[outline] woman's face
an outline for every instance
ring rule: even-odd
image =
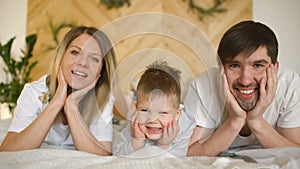
[[[103,63],[102,60],[103,59],[100,52],[100,48],[96,40],[89,35],[85,33],[79,36],[71,42],[64,55],[63,58],[61,67],[63,72],[64,77],[68,85],[72,88],[76,90],[85,88],[98,78],[100,75]]]

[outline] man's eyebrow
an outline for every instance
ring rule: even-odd
[[[254,60],[254,64],[259,64],[257,63],[264,64],[269,64],[269,62],[267,60],[263,59],[255,61]]]
[[[224,63],[226,64],[236,64],[241,63],[239,61],[235,60],[229,60]]]

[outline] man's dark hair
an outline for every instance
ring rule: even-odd
[[[270,57],[273,64],[277,61],[278,49],[278,42],[274,33],[270,28],[263,24],[258,22],[250,21],[243,21],[233,26],[227,31],[226,31],[221,40],[219,44],[218,51],[218,55],[223,65],[228,61],[230,61],[239,54],[243,54],[245,56],[250,56],[254,52],[260,47],[264,47],[267,49],[267,53]]]

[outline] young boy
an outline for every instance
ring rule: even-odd
[[[135,151],[140,150],[145,147],[156,146],[164,150],[168,151],[172,154],[179,157],[186,156],[189,140],[188,133],[180,132],[181,128],[179,125],[179,118],[182,112],[181,98],[180,71],[168,66],[166,62],[160,62],[156,61],[148,67],[141,77],[137,87],[137,97],[136,108],[129,127],[129,125],[121,132],[121,140],[114,151],[114,155],[127,155]]]

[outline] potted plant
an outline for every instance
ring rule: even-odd
[[[26,38],[26,48],[25,50],[21,50],[23,56],[20,56],[20,59],[16,60],[11,55],[11,51],[12,45],[15,39],[15,37],[11,38],[6,44],[2,45],[1,41],[0,44],[0,55],[3,60],[4,65],[3,69],[6,75],[5,81],[0,82],[0,102],[1,104],[6,103],[8,103],[10,112],[15,106],[18,98],[25,84],[26,83],[30,81],[30,75],[32,68],[37,64],[37,60],[29,64],[29,60],[32,56],[32,52],[37,39],[37,35],[35,34],[31,34],[33,35],[28,35]]]

